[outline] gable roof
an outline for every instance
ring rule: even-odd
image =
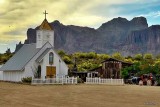
[[[49,51],[51,48],[47,48],[36,60],[36,62],[40,62],[43,58]]]
[[[57,55],[61,62],[62,61],[64,63],[67,68],[69,67],[66,65],[66,64],[55,50],[53,46],[52,48],[46,48],[46,49],[36,60],[36,62],[40,62],[47,53],[52,49],[56,55]]]
[[[49,23],[48,23],[47,19],[44,19],[44,20],[40,26],[39,25],[39,30],[53,30]]]
[[[49,42],[46,42],[42,47],[42,48],[36,48],[36,43],[28,44],[24,44],[20,50],[16,52],[13,56],[13,57],[10,58],[0,69],[0,71],[18,71],[16,70],[20,71],[23,70],[26,64],[46,45],[48,44],[51,45]],[[46,48],[43,52],[36,60],[36,61],[40,61],[48,52],[51,49],[53,49],[55,53],[56,53],[60,60],[64,62],[65,65],[68,69],[68,67],[58,54],[54,49],[54,47],[50,47],[52,48]]]
[[[10,58],[0,69],[2,71],[9,71],[22,70],[24,66],[28,63],[29,60],[33,58],[36,53],[40,50],[40,48],[36,48],[36,44],[34,43],[30,44],[24,44],[20,50],[13,55],[14,56]]]

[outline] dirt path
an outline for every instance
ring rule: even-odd
[[[118,86],[96,85],[87,85],[83,84],[77,85],[48,85],[34,86],[26,85],[11,83],[0,82],[0,107],[160,107],[160,87],[146,86],[138,86],[132,85]]]

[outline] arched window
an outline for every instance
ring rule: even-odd
[[[52,66],[54,59],[54,55],[51,51],[49,54],[49,64],[51,64]]]

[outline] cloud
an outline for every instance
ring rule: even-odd
[[[160,11],[154,11],[156,12],[151,12],[146,14],[142,14],[138,16],[150,17],[154,17],[155,18],[160,17]]]
[[[96,28],[100,26],[102,23],[106,22],[115,17],[121,16],[125,16],[128,18],[139,15],[137,14],[137,12],[141,12],[139,14],[146,15],[141,11],[145,10],[146,12],[144,13],[151,13],[147,11],[149,11],[150,7],[159,6],[159,1],[157,0],[151,0],[153,1],[145,0],[40,0],[0,0],[0,5],[1,9],[0,14],[0,29],[1,27],[0,36],[0,42],[4,44],[4,41],[12,42],[13,40],[20,41],[24,41],[26,37],[26,33],[28,28],[30,27],[34,28],[39,25],[40,25],[44,18],[44,17],[43,13],[46,9],[48,13],[47,18],[49,22],[56,20],[58,20],[62,23],[66,25],[76,25],[87,26]],[[159,13],[153,15],[156,17],[159,17]]]
[[[9,45],[6,43],[0,43],[0,45],[5,46]]]

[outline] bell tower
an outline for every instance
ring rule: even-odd
[[[47,13],[46,12],[45,10],[44,15],[45,13],[45,18],[41,25],[39,27],[37,31],[36,32],[36,48],[40,48],[47,42],[49,42],[54,48],[54,31],[48,22],[46,18],[46,14],[49,14]]]

